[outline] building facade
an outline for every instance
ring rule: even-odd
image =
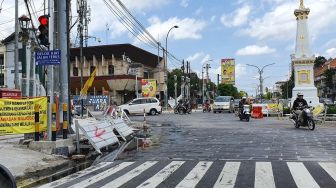
[[[156,97],[163,100],[164,88],[166,87],[164,81],[164,62],[163,58],[144,50],[130,44],[118,44],[116,45],[92,46],[82,48],[83,59],[82,60],[83,64],[81,64],[80,52],[80,48],[72,48],[70,51],[70,79],[70,89],[72,95],[79,95],[82,86],[89,77],[92,72],[97,68],[96,76],[91,88],[89,89],[88,94],[93,95],[99,95],[104,94],[110,96],[110,100],[118,104],[122,104],[136,97],[138,91],[138,96],[141,96],[141,79],[155,79],[157,82],[157,88]],[[83,70],[83,80],[81,84],[81,70]]]
[[[329,98],[333,100],[333,101],[336,100],[336,59],[330,59],[322,65],[314,68],[315,80],[315,84],[318,90],[318,96],[321,98]],[[326,73],[328,70],[332,72],[331,76],[332,86],[331,88],[328,84],[327,86],[327,80]]]

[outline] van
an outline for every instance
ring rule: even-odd
[[[214,113],[228,111],[229,113],[234,112],[234,98],[231,96],[217,96],[215,100],[213,106],[213,111]]]
[[[125,112],[127,114],[143,114],[145,110],[145,113],[152,115],[160,114],[162,112],[162,108],[158,99],[153,97],[149,97],[147,98],[138,98],[134,99],[127,103],[119,106],[119,110],[121,110]]]

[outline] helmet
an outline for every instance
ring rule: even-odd
[[[242,99],[246,99],[248,98],[244,96],[243,98],[242,96]]]
[[[299,96],[303,96],[303,93],[302,92],[298,92],[297,94],[298,98]]]

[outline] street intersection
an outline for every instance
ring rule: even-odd
[[[98,165],[44,186],[49,187],[162,187],[251,187],[263,187],[267,188],[278,187],[336,187],[336,129],[332,126],[318,127],[314,132],[307,129],[295,129],[288,119],[280,120],[276,118],[253,119],[249,122],[240,121],[234,114],[219,114],[196,112],[189,115],[164,114],[157,116],[150,116],[146,118],[147,123],[151,124],[152,146],[147,148],[141,149],[137,152],[127,152],[114,162],[106,160]],[[132,121],[143,121],[143,116],[131,116]]]

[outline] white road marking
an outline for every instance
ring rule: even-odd
[[[73,185],[70,187],[68,188],[73,188],[77,187],[80,188],[84,188],[97,182],[107,177],[108,177],[117,172],[134,163],[135,162],[123,162],[105,171],[93,176],[78,183]]]
[[[334,163],[330,163],[322,162],[324,163],[320,162],[319,165],[333,178],[336,182],[336,164]]]
[[[152,177],[150,178],[146,181],[137,187],[138,188],[154,188],[164,181],[165,180],[173,173],[182,165],[184,164],[184,161],[173,161],[160,171]]]
[[[224,167],[216,182],[214,186],[214,188],[233,188],[235,184],[237,176],[241,162],[226,162]]]
[[[142,164],[141,165],[122,176],[110,182],[102,187],[103,188],[109,188],[113,187],[114,188],[119,187],[124,184],[126,183],[135,177],[139,175],[149,168],[156,164],[158,162],[156,161],[149,161]]]
[[[38,188],[48,188],[55,187],[60,185],[71,181],[81,177],[94,171],[105,167],[106,166],[111,164],[114,162],[102,162],[96,165],[95,165],[83,170],[71,175],[65,177],[58,180],[44,185]]]
[[[308,188],[306,187],[313,188],[318,188],[320,187],[316,182],[309,172],[303,164],[302,162],[287,162],[287,164],[294,180],[298,188]]]
[[[275,188],[274,176],[273,175],[272,166],[270,162],[256,162],[255,175],[255,188]]]
[[[189,173],[176,187],[179,188],[186,188],[195,187],[205,174],[212,164],[214,162],[206,162],[202,161],[204,162],[199,162]]]

